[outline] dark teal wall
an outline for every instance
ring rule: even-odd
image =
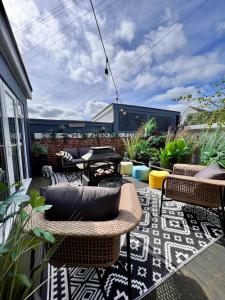
[[[159,132],[166,132],[170,126],[174,131],[180,123],[180,112],[161,109],[159,109],[137,106],[133,105],[113,104],[114,112],[114,117],[115,123],[114,128],[115,132],[131,132],[135,131],[144,123],[150,119],[154,117],[156,120],[158,127]]]

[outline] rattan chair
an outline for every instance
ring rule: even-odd
[[[170,199],[190,204],[212,209],[218,209],[219,214],[222,228],[225,232],[225,212],[224,208],[225,202],[225,180],[218,180],[206,179],[194,177],[194,175],[204,168],[205,166],[196,165],[180,164],[175,164],[173,170],[173,174],[170,175],[164,180],[161,198],[160,216],[162,212],[163,202]]]
[[[109,221],[100,221],[96,222],[92,221],[49,221],[45,218],[44,213],[35,213],[27,227],[27,231],[34,227],[41,227],[42,229],[50,231],[57,238],[61,238],[60,244],[50,259],[50,264],[51,264],[57,267],[65,266],[72,267],[84,267],[105,268],[110,267],[116,262],[117,262],[120,251],[120,241],[121,235],[126,234],[127,250],[127,261],[128,291],[129,299],[132,299],[131,294],[131,273],[130,250],[130,231],[138,225],[141,219],[142,211],[137,193],[133,184],[128,183],[123,185],[121,189],[119,212],[117,218]],[[98,273],[99,278],[101,284],[101,278]]]

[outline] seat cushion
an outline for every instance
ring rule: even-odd
[[[76,148],[71,148],[69,149],[65,149],[62,151],[68,152],[74,159],[79,158],[79,156],[78,149]]]
[[[135,165],[137,166],[133,166],[132,172],[132,176],[138,180],[140,181],[144,181],[147,182],[148,180],[150,170],[147,166],[143,165]]]
[[[86,147],[83,147],[79,148],[79,157],[81,157],[86,154],[89,150],[90,149]]]
[[[195,177],[207,179],[225,180],[225,171],[223,171],[217,163],[215,163],[206,167],[200,171],[196,174],[195,173]]]
[[[41,193],[46,199],[46,204],[53,205],[50,209],[45,212],[46,219],[53,221],[67,221],[71,220],[94,221],[104,221],[113,219],[117,217],[119,211],[120,193],[120,188],[116,188],[94,187],[90,186],[80,187],[70,187],[50,186],[52,187],[42,188]]]

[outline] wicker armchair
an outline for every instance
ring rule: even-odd
[[[225,212],[224,208],[225,202],[225,180],[218,180],[206,179],[194,177],[193,176],[206,166],[195,165],[181,164],[175,164],[173,170],[173,174],[169,175],[164,181],[161,198],[160,216],[162,211],[163,202],[169,200],[164,198],[165,197],[174,200],[200,206],[207,208],[214,209],[218,209],[222,227],[225,232]]]
[[[42,229],[50,231],[57,238],[61,238],[59,245],[50,259],[50,264],[59,267],[63,266],[74,267],[80,266],[85,267],[104,268],[112,266],[118,259],[120,248],[120,239],[121,235],[126,234],[127,246],[127,262],[128,266],[127,270],[128,276],[128,288],[129,299],[131,299],[131,274],[130,251],[130,231],[139,224],[142,215],[142,211],[136,191],[133,184],[128,183],[123,185],[121,189],[119,212],[117,218],[109,221],[49,221],[44,217],[44,213],[35,213],[27,227],[27,231],[34,227],[41,227]],[[98,271],[99,280],[101,281],[101,279]]]

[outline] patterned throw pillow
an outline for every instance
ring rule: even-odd
[[[63,158],[64,159],[67,161],[72,161],[73,159],[72,155],[65,151],[60,151],[61,155]]]

